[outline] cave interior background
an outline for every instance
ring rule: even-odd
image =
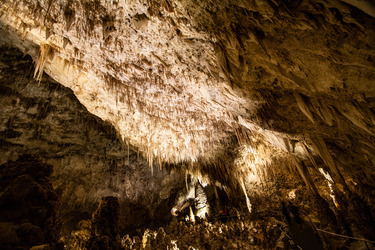
[[[371,1],[338,0],[326,1],[315,0],[293,1],[284,0],[180,1],[163,0],[137,1],[81,1],[61,0],[17,1],[3,0],[0,9],[0,212],[0,243],[7,249],[26,249],[39,245],[53,249],[67,246],[72,249],[189,248],[284,248],[288,243],[286,232],[304,249],[344,247],[355,249],[366,246],[363,241],[349,240],[320,232],[318,239],[312,227],[357,238],[375,240],[375,170],[375,4]],[[303,224],[291,210],[297,207]],[[226,209],[232,217],[219,218]],[[190,220],[187,224],[176,221],[183,218]],[[208,221],[200,221],[207,213]]]

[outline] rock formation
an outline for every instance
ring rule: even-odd
[[[56,248],[59,236],[59,222],[56,217],[56,204],[58,200],[58,194],[54,191],[52,185],[47,179],[52,172],[52,166],[44,164],[36,160],[29,156],[24,156],[14,162],[10,162],[1,166],[0,179],[1,192],[0,197],[0,240],[2,248],[7,249],[28,249],[36,245],[48,244]]]
[[[1,164],[9,164],[29,155],[52,166],[51,183],[60,194],[60,203],[68,205],[55,209],[65,217],[62,228],[64,236],[77,229],[79,220],[87,220],[103,196],[118,197],[120,230],[135,236],[137,229],[164,227],[171,218],[170,210],[179,203],[175,199],[189,184],[189,177],[198,182],[207,194],[207,199],[213,209],[227,203],[254,216],[262,214],[262,209],[280,209],[277,218],[281,220],[281,200],[304,209],[304,221],[310,216],[315,225],[335,232],[375,240],[374,170],[375,156],[375,4],[369,0],[247,0],[204,1],[140,0],[57,0],[20,1],[3,0],[0,7],[1,81]],[[135,210],[137,219],[127,215]],[[329,238],[327,245],[336,240]]]

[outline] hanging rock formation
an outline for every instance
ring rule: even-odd
[[[30,57],[24,56],[18,49],[6,47],[0,47],[0,69],[1,99],[0,116],[1,122],[0,135],[1,169],[0,178],[8,183],[13,178],[23,178],[24,172],[38,178],[44,176],[48,177],[53,187],[59,194],[59,202],[53,206],[57,211],[59,217],[63,217],[62,230],[65,234],[69,234],[77,226],[79,221],[88,219],[103,196],[114,196],[119,198],[121,223],[120,229],[130,232],[154,220],[156,224],[168,219],[169,213],[155,216],[162,206],[169,208],[174,204],[174,199],[183,179],[180,174],[161,171],[156,165],[152,174],[146,160],[137,155],[136,149],[121,143],[114,128],[88,112],[77,100],[72,91],[58,84],[46,76],[39,84],[32,79],[33,64]],[[41,162],[41,166],[34,164],[32,160],[28,163],[30,157]],[[10,171],[7,166],[16,164],[19,168]],[[0,194],[6,190],[6,184],[0,189]],[[45,169],[44,165],[51,167]]]
[[[3,101],[1,130],[5,147],[1,147],[2,164],[16,160],[26,152],[40,156],[53,166],[52,183],[57,189],[62,188],[61,199],[77,207],[80,203],[88,205],[87,214],[91,213],[102,196],[119,196],[120,208],[141,206],[154,219],[158,207],[169,212],[175,202],[174,198],[183,185],[183,176],[192,176],[202,185],[223,189],[232,200],[242,201],[253,214],[265,204],[277,204],[286,199],[305,207],[325,227],[342,232],[374,239],[375,231],[375,170],[375,4],[370,0],[297,0],[233,0],[229,1],[113,0],[76,1],[66,0],[13,1],[3,0],[0,9],[1,76]],[[13,86],[7,73],[11,67],[32,67],[21,63],[19,52],[5,46],[15,47],[32,58],[35,65],[31,74],[36,80],[15,78]],[[92,126],[80,125],[70,132],[68,128],[77,126],[71,116],[88,117],[85,109],[93,115]],[[54,92],[44,85],[52,79],[73,91]],[[81,107],[75,99],[73,106],[54,103],[63,95],[71,101],[74,95],[85,108]],[[50,105],[42,105],[36,95],[43,97]],[[55,123],[63,125],[57,130],[49,128]],[[129,148],[139,151],[142,157],[137,161],[135,152]]]

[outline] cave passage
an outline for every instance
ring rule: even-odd
[[[315,249],[375,249],[375,4],[370,0],[303,0],[209,0],[205,1],[145,0],[126,1],[108,0],[83,1],[61,0],[15,1],[3,0],[0,9],[0,249]]]

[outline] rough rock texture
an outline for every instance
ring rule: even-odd
[[[150,163],[156,158],[160,163],[203,160],[212,162],[237,144],[233,139],[243,130],[253,136],[259,133],[272,145],[297,154],[320,156],[333,174],[334,181],[347,185],[368,185],[374,181],[373,174],[359,166],[373,165],[374,88],[372,81],[374,74],[374,18],[345,2],[335,1],[264,1],[206,1],[202,3],[191,1],[104,1],[35,1],[5,1],[1,8],[2,41],[16,45],[37,60],[35,76],[40,79],[43,70],[63,85],[70,87],[89,111],[112,123],[126,141],[139,148],[147,156]],[[346,184],[340,171],[343,167],[348,173]],[[365,181],[360,180],[363,173],[370,177]],[[330,157],[339,154],[345,157]]]
[[[37,176],[48,176],[52,173],[50,180],[53,186],[60,194],[60,206],[58,210],[59,216],[63,218],[63,234],[67,235],[78,226],[78,222],[89,217],[103,196],[111,195],[119,198],[120,206],[120,229],[124,232],[131,232],[153,221],[156,227],[171,215],[167,213],[161,214],[157,213],[161,208],[168,209],[173,206],[174,197],[183,180],[179,174],[160,170],[155,165],[153,174],[148,163],[131,148],[120,142],[114,129],[111,125],[102,121],[88,112],[76,99],[70,90],[61,86],[46,76],[40,84],[31,78],[33,67],[30,56],[23,56],[18,49],[7,47],[0,47],[0,79],[1,97],[0,114],[1,164],[5,164],[22,159],[29,155],[53,166],[54,169],[28,168],[10,171],[4,168],[4,181],[10,182],[10,174],[16,178],[24,178],[23,172]],[[0,193],[5,192],[5,186],[0,189]]]
[[[118,227],[119,219],[119,205],[117,197],[104,197],[101,201],[97,210],[93,213],[91,222],[92,228],[91,238],[88,243],[87,246],[88,249],[120,249],[120,239]]]
[[[141,235],[132,237],[127,234],[122,237],[121,244],[124,249],[191,249],[191,247],[198,249],[274,249],[277,247],[283,247],[286,240],[285,232],[281,225],[284,223],[274,218],[263,220],[256,220],[240,219],[234,215],[225,222],[221,222],[220,218],[210,222],[206,221],[195,225],[181,221],[175,220],[168,224],[165,228],[161,227],[157,230],[146,229]],[[94,221],[98,218],[97,213],[102,209],[100,205],[91,221],[81,221],[81,229],[72,233],[76,236],[69,246],[72,249],[84,249],[84,245],[89,249],[97,249],[91,245],[96,240],[106,238],[104,246],[98,249],[113,249],[108,243],[112,244],[121,242],[116,237],[99,237],[103,234],[101,232],[97,237],[89,233],[94,231]],[[104,222],[112,220],[112,223],[103,228],[107,230],[117,224],[108,215],[112,213],[103,213],[98,217]],[[107,231],[104,235],[112,234]],[[114,197],[106,197],[107,200]]]
[[[330,218],[325,226],[370,238],[375,236],[375,206],[374,202],[375,124],[375,34],[374,3],[369,0],[306,0],[196,1],[192,0],[174,1],[169,0],[131,1],[46,1],[4,0],[0,9],[0,42],[16,46],[32,57],[36,64],[34,76],[43,83],[42,71],[63,85],[73,90],[74,94],[87,110],[113,125],[121,138],[146,156],[149,164],[177,163],[181,169],[203,182],[222,186],[233,198],[242,193],[249,211],[253,211],[266,201],[275,203],[288,198],[292,189],[299,191],[294,202],[308,205],[323,225],[324,218]],[[77,157],[71,156],[61,161],[55,158],[47,161],[56,167],[56,181],[63,176],[70,176],[74,167],[75,178],[86,184],[74,189],[72,200],[84,201],[84,197],[123,194],[117,187],[129,190],[134,200],[139,189],[145,195],[163,190],[174,180],[163,182],[164,173],[141,175],[149,182],[162,183],[145,189],[143,185],[120,185],[118,181],[126,161],[126,148],[119,142],[107,147],[104,155],[90,144],[103,138],[87,134],[89,138]],[[119,168],[117,174],[111,173],[99,184],[104,171],[109,166],[108,162],[116,162],[111,169]],[[12,132],[16,126],[6,118],[3,126],[10,136],[20,137]],[[95,183],[94,194],[84,190],[90,183]],[[4,155],[13,155],[16,150],[4,149]],[[91,169],[100,169],[100,176],[90,173]],[[112,183],[116,183],[109,193],[106,187]],[[305,202],[309,191],[313,202]],[[47,112],[36,110],[36,117]],[[124,169],[134,169],[132,164]],[[68,187],[78,187],[72,183]]]
[[[20,41],[21,49],[30,50],[36,60],[40,58],[37,70],[48,72],[55,80],[73,89],[77,97],[91,112],[112,123],[124,138],[147,154],[151,161],[155,157],[159,160],[174,162],[189,160],[195,161],[199,156],[213,157],[222,146],[220,142],[230,136],[238,112],[244,114],[249,108],[239,96],[225,82],[224,76],[218,76],[217,66],[214,47],[206,34],[197,32],[191,22],[187,20],[185,11],[181,5],[179,9],[172,6],[168,9],[168,3],[148,2],[129,2],[71,1],[49,2],[21,2],[17,3],[5,2],[2,7],[2,30],[6,32],[19,22],[18,9],[24,10],[21,19],[28,26],[24,42]],[[13,35],[7,42],[13,43]],[[39,58],[39,44],[42,52]],[[38,25],[46,21],[42,28]],[[214,78],[212,74],[217,75],[218,79]]]
[[[43,163],[29,156],[25,156],[15,161],[0,166],[0,244],[2,249],[29,249],[35,245],[48,244],[56,249],[60,231],[59,226],[59,222],[56,216],[56,211],[58,199],[58,194],[54,191],[52,186],[48,179],[49,176],[52,172],[52,166]]]
[[[79,223],[80,227],[78,231],[72,232],[72,238],[67,245],[69,249],[120,249],[121,247],[119,232],[119,205],[117,197],[108,196],[103,198],[100,202],[98,207],[92,215],[91,220],[84,220]]]

